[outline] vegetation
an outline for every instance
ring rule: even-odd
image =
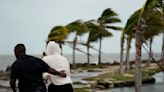
[[[73,90],[75,91],[73,92],[92,92],[84,88],[77,88]]]
[[[157,63],[153,57],[152,56],[152,46],[153,38],[164,32],[164,7],[163,0],[146,0],[145,4],[139,9],[133,13],[127,21],[127,23],[124,28],[122,32],[120,44],[121,49],[120,58],[120,73],[119,71],[114,75],[109,74],[105,74],[99,75],[99,78],[109,78],[109,77],[116,80],[120,80],[133,79],[135,80],[135,88],[136,92],[141,92],[142,80],[143,79],[148,77],[149,75],[154,73],[154,69],[149,72],[147,69],[142,71],[141,63],[142,49],[143,44],[146,44],[147,47],[150,48],[148,52],[149,56],[149,62],[146,64],[149,65],[151,61],[152,61],[156,62],[159,67],[164,71],[164,69],[162,63]],[[62,44],[67,43],[71,44],[73,49],[73,64],[72,66],[75,70],[76,66],[75,53],[76,50],[81,52],[87,54],[88,58],[87,59],[87,64],[89,68],[90,62],[90,48],[98,51],[98,62],[99,66],[101,64],[102,42],[103,38],[110,37],[112,36],[112,32],[109,30],[122,30],[122,28],[114,25],[116,24],[114,23],[118,23],[122,21],[118,18],[118,14],[111,9],[112,8],[108,8],[103,11],[101,16],[99,18],[91,20],[85,22],[81,20],[77,20],[72,22],[65,26],[56,26],[51,30],[49,35],[48,36],[48,41],[51,40],[58,42],[62,48]],[[132,39],[135,39],[136,51],[135,69],[131,70],[129,65],[129,56],[130,52],[131,42]],[[124,62],[123,64],[124,56],[124,42],[127,42],[126,47],[126,70],[128,71],[124,71]],[[68,41],[66,40],[68,36],[68,35],[72,34],[73,32],[75,35],[73,40],[72,41]],[[93,48],[92,43],[98,41],[99,45],[98,50],[94,48]],[[79,37],[84,36],[82,35],[87,34],[88,36],[86,41],[79,40]],[[87,50],[86,52],[77,47],[79,46],[78,45],[86,46]],[[130,75],[131,76],[126,76],[125,77],[126,73],[129,73],[126,75]],[[164,54],[164,48],[163,50],[162,48],[163,52]],[[163,58],[162,59],[164,62]],[[135,79],[134,78],[135,75]]]
[[[87,32],[88,32],[88,28],[87,27],[84,23],[84,22],[80,20],[77,20],[67,25],[67,27],[69,31],[70,32],[74,32],[75,34],[75,36],[73,40],[73,68],[75,69],[76,68],[75,57],[75,50],[77,46],[78,40],[78,38],[76,37],[81,36]]]
[[[111,37],[112,35],[113,34],[105,29],[120,30],[122,30],[122,28],[117,26],[112,25],[112,24],[121,22],[122,21],[118,18],[118,14],[111,9],[109,8],[105,10],[104,10],[102,14],[98,19],[97,21],[100,27],[100,32],[99,30],[97,38],[99,39],[99,51],[98,60],[98,64],[101,64],[101,52],[102,42],[102,38],[107,37]]]
[[[108,29],[116,30],[120,30],[123,28],[113,25],[116,23],[118,23],[122,21],[118,18],[118,14],[113,11],[112,9],[108,8],[104,10],[102,14],[97,20],[93,20],[85,22],[84,22],[81,20],[77,20],[70,23],[65,26],[55,26],[50,32],[48,36],[48,41],[52,40],[58,42],[61,48],[62,46],[62,44],[67,43],[71,44],[73,49],[73,66],[74,70],[76,67],[75,52],[76,50],[86,54],[85,51],[81,50],[76,46],[78,45],[82,45],[87,47],[87,53],[88,57],[87,62],[88,60],[88,66],[90,62],[89,60],[90,52],[89,54],[89,49],[91,48],[95,50],[98,50],[92,47],[90,43],[93,42],[99,41],[99,45],[98,54],[99,52],[98,59],[98,64],[101,64],[101,55],[102,39],[106,37],[111,37],[112,35],[112,34]],[[79,37],[84,35],[85,34],[89,34],[88,37],[87,41],[79,41],[78,39]],[[74,33],[75,35],[73,41],[66,41],[67,38],[69,34],[71,34]]]
[[[84,80],[93,81],[94,80],[98,81],[96,80],[106,80],[106,79],[114,82],[115,81],[130,81],[128,80],[134,81],[135,77],[134,73],[135,71],[135,69],[132,69],[128,71],[123,74],[123,76],[120,76],[119,71],[117,71],[113,73],[108,73],[108,72],[103,74],[97,75],[99,76],[85,78]],[[157,67],[144,67],[142,71],[142,78],[143,80],[149,78],[151,78],[153,74],[154,75],[156,73],[161,71],[159,67],[155,66]]]

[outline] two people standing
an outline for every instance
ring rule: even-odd
[[[59,64],[54,66],[49,63],[49,60],[51,61],[51,59],[47,59],[45,59],[50,57],[48,56],[52,54],[45,53],[48,55],[42,60],[33,56],[27,55],[26,53],[26,49],[24,45],[22,44],[17,44],[15,47],[14,52],[17,60],[12,64],[11,69],[10,81],[10,85],[13,91],[13,92],[17,92],[16,85],[16,80],[18,80],[18,84],[19,92],[46,92],[46,87],[42,77],[43,73],[47,72],[49,74],[44,74],[45,76],[45,78],[49,78],[52,83],[49,85],[48,90],[48,91],[53,92],[50,90],[53,90],[55,92],[59,92],[54,90],[60,90],[57,88],[69,88],[69,90],[72,90],[72,91],[63,91],[61,90],[60,92],[74,92],[71,84],[71,78],[69,82],[66,80],[68,80],[70,76],[70,71],[68,70],[67,72],[67,68],[61,68],[65,66],[59,66],[58,68],[58,65],[65,65],[61,62],[60,62],[60,59],[55,59],[54,62],[58,62]],[[57,82],[58,78],[60,80]],[[50,53],[52,53],[51,50]],[[69,86],[69,87],[67,86],[68,84]],[[47,61],[42,61],[45,60]],[[59,60],[59,61],[55,61],[58,60]],[[60,67],[61,69],[59,69]],[[48,45],[47,46],[48,48]],[[46,62],[48,63],[45,63]]]

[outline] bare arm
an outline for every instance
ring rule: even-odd
[[[13,92],[16,92],[16,79],[11,78],[10,81],[10,87],[12,88]]]

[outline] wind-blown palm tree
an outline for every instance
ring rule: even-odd
[[[58,43],[59,43],[60,48],[62,49],[62,44],[63,44],[65,39],[67,38],[68,34],[68,29],[64,26],[56,26],[53,28],[52,29],[48,35],[48,41],[54,41]],[[61,52],[61,54],[62,54],[62,53]]]
[[[84,23],[87,25],[89,32],[89,33],[86,44],[87,50],[87,67],[91,66],[90,65],[90,48],[94,48],[89,44],[92,42],[97,41],[98,38],[96,37],[95,32],[96,34],[99,30],[100,32],[99,27],[99,26],[94,23],[94,20],[91,20]]]
[[[132,38],[132,35],[128,35],[127,40],[126,55],[126,59],[125,57],[126,65],[126,70],[129,70],[130,69],[129,58],[130,51]]]
[[[98,19],[97,21],[101,28],[99,29],[104,30],[108,29],[117,30],[122,30],[122,28],[117,26],[112,25],[115,23],[118,23],[122,21],[118,18],[118,14],[114,12],[114,11],[109,8],[108,8],[104,10],[102,14]],[[99,55],[97,56],[99,56],[98,60],[98,64],[101,64],[101,50],[99,50]],[[99,49],[101,49],[101,45],[102,41],[101,43],[102,38],[100,37],[99,36],[100,40],[99,39],[100,43]]]
[[[87,42],[87,50],[89,54],[89,51],[90,43],[93,42],[99,41],[99,61],[100,61],[101,57],[100,58],[101,54],[102,40],[104,38],[113,36],[112,35],[112,33],[108,32],[106,29],[102,28],[103,27],[97,24],[92,22],[88,22],[87,25],[89,29],[90,33],[89,31],[89,34]],[[99,66],[101,63],[102,62],[99,62],[98,63]],[[89,57],[88,55],[88,59],[89,61]]]
[[[146,39],[150,39],[154,36],[159,34],[161,32],[158,32],[164,28],[162,28],[163,26],[163,22],[160,18],[161,16],[162,18],[162,16],[159,11],[152,10],[154,11],[151,10],[153,9],[149,9],[149,11],[147,11],[145,15],[146,15],[144,19],[145,19],[147,23],[147,24],[145,25],[149,27],[145,27],[144,30],[145,30],[143,34],[145,39],[148,40]],[[123,32],[130,37],[133,37],[134,39],[134,31],[132,29],[137,25],[137,21],[139,17],[141,10],[139,10],[135,12],[128,20]],[[129,49],[130,45],[129,47],[130,42],[128,42],[127,47],[128,47],[127,49],[127,53],[129,53]],[[128,64],[128,60],[129,56],[127,55],[126,55],[126,59],[127,57],[126,61]],[[151,47],[150,50],[151,52]],[[153,11],[153,15],[152,13]]]
[[[82,36],[84,34],[88,32],[88,29],[85,23],[81,20],[77,20],[71,23],[66,26],[71,34],[71,32],[74,32],[75,34],[75,38],[73,40],[73,68],[75,69],[76,68],[75,57],[75,52],[76,46],[78,39],[77,38],[78,36]]]
[[[121,37],[120,41],[121,39],[120,44],[121,49],[120,54],[120,75],[122,76],[124,73],[124,61],[123,63],[124,57],[123,59],[124,55],[124,43],[125,35],[123,30]]]
[[[149,39],[150,44],[149,53],[150,53],[149,56],[149,60],[147,65],[149,65],[151,60],[152,60],[151,55],[152,57],[152,44],[154,36],[159,35],[157,34],[161,33],[161,30],[164,30],[164,19],[163,21],[164,17],[162,13],[161,15],[161,12],[157,10],[154,9],[152,13],[149,14],[150,11],[147,12],[147,16],[149,17],[145,17],[145,19],[147,22],[147,24],[145,24],[149,27],[144,28],[144,33],[145,39]],[[147,31],[148,30],[150,31]]]
[[[162,48],[161,57],[162,63],[164,66],[164,32],[162,32]],[[164,16],[164,1],[160,0],[159,0],[159,4],[158,9],[159,7],[161,11]]]
[[[145,4],[142,9],[137,11],[137,12],[134,13],[128,21],[130,22],[128,23],[127,21],[127,24],[126,29],[123,30],[127,31],[125,33],[131,32],[135,32],[136,44],[136,62],[135,77],[136,75],[135,80],[135,88],[136,92],[141,92],[141,88],[142,82],[141,77],[142,79],[141,74],[141,46],[144,41],[145,43],[147,39],[151,38],[155,35],[159,34],[159,33],[164,26],[163,25],[164,23],[161,23],[163,18],[161,18],[161,15],[158,10],[157,12],[156,6],[158,5],[158,0],[147,0]],[[133,28],[134,30],[134,31],[132,30]]]
[[[140,10],[137,11],[133,14],[131,15],[127,22],[125,27],[123,31],[123,34],[127,36],[126,39],[127,37],[127,42],[126,55],[126,60],[125,58],[126,66],[126,70],[129,70],[129,60],[130,46],[131,48],[130,44],[133,37],[134,39],[134,33],[133,28],[136,26],[137,22],[140,12]]]
[[[135,91],[137,92],[141,92],[142,81],[141,72],[141,50],[142,46],[141,48],[143,41],[142,37],[143,33],[143,25],[147,24],[146,23],[144,18],[147,10],[151,9],[149,8],[155,9],[161,0],[147,0],[143,7],[142,7],[140,15],[137,22],[137,25],[134,29],[135,33],[136,45],[136,62],[135,77],[136,75],[135,80]]]
[[[162,34],[162,50],[161,57],[162,63],[164,66],[164,31]]]

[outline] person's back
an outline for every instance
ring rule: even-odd
[[[42,69],[44,68],[40,65],[42,64],[41,59],[39,59],[35,57],[27,55],[22,55],[19,59],[18,58],[14,64],[13,62],[12,68],[14,69],[13,72],[14,70],[19,81],[19,84],[18,84],[20,92],[31,92],[37,88],[40,89],[38,88],[42,88],[42,90],[46,90],[45,87],[42,77],[42,73],[47,71],[46,69]]]
[[[64,77],[54,76],[56,75],[51,75],[51,81],[56,85],[62,85],[72,83],[72,81],[70,75],[70,68],[69,63],[66,58],[61,55],[57,54],[53,55],[48,55],[43,58],[44,61],[50,66],[58,71],[65,70],[65,72],[67,76],[63,78]]]
[[[59,47],[55,42],[51,41],[50,41],[47,46],[46,51],[46,55],[43,59],[49,66],[57,70],[57,71],[64,70],[67,76],[63,78],[64,77],[60,77],[55,75],[47,74],[48,73],[44,74],[45,79],[47,76],[51,82],[51,83],[48,87],[48,92],[73,92],[72,81],[70,75],[70,67],[69,63],[65,57],[60,54],[61,53],[61,49]]]
[[[58,75],[62,77],[66,77],[66,75],[63,70],[59,72],[50,67],[42,60],[38,58],[31,56],[25,54],[26,50],[24,45],[22,44],[17,44],[14,49],[15,55],[17,59],[12,65],[11,68],[10,81],[10,85],[13,91],[14,92],[16,92],[16,81],[18,78],[18,84],[19,92],[46,92],[46,88],[45,85],[43,81],[42,74],[45,72],[52,73],[50,74]]]

